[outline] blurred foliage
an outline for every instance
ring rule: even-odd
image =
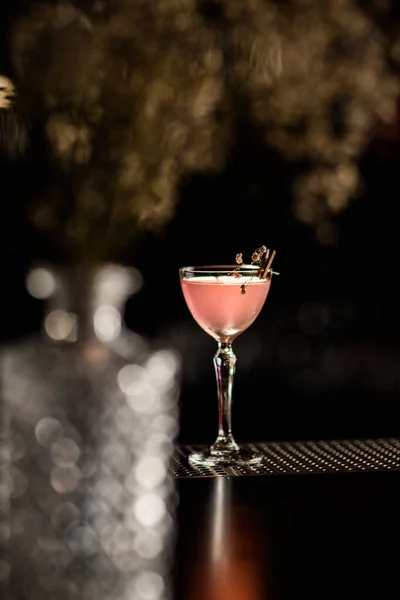
[[[30,123],[33,140],[36,131],[42,134],[43,145],[31,143],[31,160],[38,172],[37,185],[30,189],[27,210],[32,226],[55,241],[70,258],[92,260],[109,259],[141,231],[163,227],[173,217],[182,178],[192,173],[220,169],[235,142],[240,111],[247,110],[249,119],[264,132],[265,143],[279,151],[284,159],[305,165],[294,183],[293,210],[299,220],[315,227],[320,238],[329,237],[329,219],[344,210],[360,186],[358,161],[374,135],[376,124],[394,122],[399,91],[398,63],[400,52],[391,3],[375,0],[360,2],[353,0],[246,0],[168,0],[109,2],[98,0],[81,2],[27,2],[13,21],[10,36],[10,52],[20,108]]]
[[[216,110],[225,104],[220,54],[212,31],[208,30],[190,2],[176,2],[94,4],[86,14],[71,4],[40,4],[15,24],[12,45],[21,102],[28,114],[41,120],[48,141],[46,159],[51,165],[51,175],[44,190],[39,186],[39,196],[33,200],[30,217],[36,227],[45,231],[51,230],[76,256],[91,259],[105,258],[141,228],[157,227],[169,220],[173,213],[179,176],[187,171],[211,168],[221,165],[225,121],[215,119]]]

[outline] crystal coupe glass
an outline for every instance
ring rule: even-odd
[[[181,287],[188,309],[199,326],[217,341],[218,349],[214,357],[214,365],[216,374],[218,394],[218,435],[213,445],[205,451],[193,452],[189,455],[189,461],[193,464],[206,466],[256,464],[262,460],[261,454],[237,444],[232,434],[231,419],[232,390],[235,376],[236,358],[232,348],[233,341],[254,322],[261,310],[267,297],[271,283],[272,272],[270,268],[266,268],[260,277],[260,264],[239,265],[192,266],[184,267],[179,270]]]

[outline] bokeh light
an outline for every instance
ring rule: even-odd
[[[152,572],[144,572],[139,574],[136,580],[135,585],[137,591],[140,597],[144,600],[159,600],[162,596],[164,589],[164,583],[163,579],[160,574]]]
[[[142,495],[140,497],[134,505],[134,514],[139,524],[148,527],[154,527],[160,523],[166,513],[165,503],[160,495],[150,492]]]
[[[58,440],[61,436],[63,432],[63,427],[60,422],[56,419],[52,417],[44,417],[37,422],[35,429],[35,433],[37,440],[41,446],[46,447],[50,446]]]
[[[149,390],[149,377],[144,367],[136,364],[132,364],[130,365],[125,365],[119,372],[117,378],[119,386],[122,392],[130,396],[138,395]]]
[[[71,335],[74,333],[74,329],[77,325],[77,315],[63,310],[54,310],[47,314],[44,323],[44,328],[46,333],[52,340],[56,341],[69,340]],[[75,337],[71,340],[74,341]]]
[[[38,299],[45,299],[50,297],[54,292],[56,288],[56,281],[54,276],[48,269],[42,268],[35,268],[30,271],[26,279],[26,287],[28,292],[34,297]]]
[[[106,305],[98,308],[94,314],[94,329],[97,336],[100,340],[107,342],[115,340],[119,335],[121,331],[121,314],[115,307]]]

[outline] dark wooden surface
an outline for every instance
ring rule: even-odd
[[[400,472],[395,472],[332,474],[189,479],[177,480],[179,496],[178,523],[174,565],[174,600],[322,600],[350,598],[397,598],[399,593],[400,527]]]

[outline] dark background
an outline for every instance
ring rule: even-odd
[[[364,189],[344,213],[333,219],[338,241],[326,247],[319,242],[313,229],[299,223],[293,216],[292,181],[299,167],[291,164],[265,145],[260,131],[252,124],[238,131],[236,142],[225,170],[217,175],[198,175],[183,182],[175,216],[162,232],[145,234],[126,249],[124,261],[140,270],[144,279],[143,289],[126,304],[126,322],[128,327],[152,340],[170,345],[182,353],[181,420],[180,439],[184,442],[211,442],[216,432],[216,392],[212,360],[217,345],[193,321],[183,301],[177,270],[183,265],[231,262],[238,251],[248,256],[262,243],[278,251],[274,266],[282,274],[274,278],[267,302],[256,323],[234,343],[238,361],[234,395],[234,431],[238,439],[256,440],[398,435],[400,431],[399,391],[398,248],[399,145],[394,123],[391,142],[377,136],[359,161]],[[0,171],[3,224],[1,231],[1,341],[6,344],[40,330],[44,304],[30,297],[25,289],[26,272],[40,253],[39,243],[26,227],[21,192],[37,175],[27,159],[15,163],[3,160]],[[2,19],[3,34],[8,20]]]
[[[234,428],[238,438],[253,440],[323,437],[397,435],[399,431],[399,374],[397,252],[398,229],[395,200],[398,188],[398,164],[387,155],[383,158],[376,145],[372,145],[360,164],[365,191],[336,222],[338,242],[328,248],[318,243],[314,231],[296,221],[292,216],[290,191],[293,169],[271,153],[254,146],[233,159],[230,168],[218,178],[198,180],[183,191],[176,217],[162,236],[145,242],[137,263],[144,274],[145,288],[128,306],[127,321],[135,328],[150,334],[169,332],[169,336],[184,353],[184,376],[181,399],[181,437],[185,442],[211,440],[215,433],[216,406],[212,396],[215,387],[212,360],[216,345],[193,322],[180,296],[177,271],[181,265],[230,261],[238,250],[248,254],[262,243],[277,249],[275,267],[281,274],[275,277],[264,309],[254,325],[234,343],[238,359],[234,398]],[[156,280],[153,273],[160,256],[167,257]],[[189,337],[179,336],[180,330],[190,331]],[[159,290],[168,296],[165,304]]]
[[[248,147],[245,154],[236,155],[225,172],[213,177],[197,177],[183,188],[175,217],[162,233],[145,235],[127,257],[127,262],[140,270],[144,279],[144,287],[126,306],[127,326],[149,338],[170,344],[183,354],[183,376],[181,394],[181,439],[186,442],[211,441],[216,425],[216,393],[212,360],[217,345],[192,320],[181,295],[177,269],[184,265],[231,261],[238,250],[248,255],[262,243],[277,249],[275,268],[282,274],[274,278],[267,302],[256,323],[235,342],[238,360],[234,399],[234,428],[239,439],[281,439],[323,437],[396,435],[399,431],[399,342],[397,265],[398,225],[396,210],[398,190],[398,164],[387,156],[384,161],[371,147],[361,165],[366,190],[337,221],[338,243],[327,247],[319,243],[313,230],[297,222],[292,215],[290,187],[293,168],[271,152],[257,147]],[[13,242],[2,257],[1,336],[4,343],[40,330],[44,304],[30,297],[25,289],[25,277],[32,261],[32,251],[16,221],[15,229],[7,231]],[[11,180],[2,198],[11,203],[18,201]]]

